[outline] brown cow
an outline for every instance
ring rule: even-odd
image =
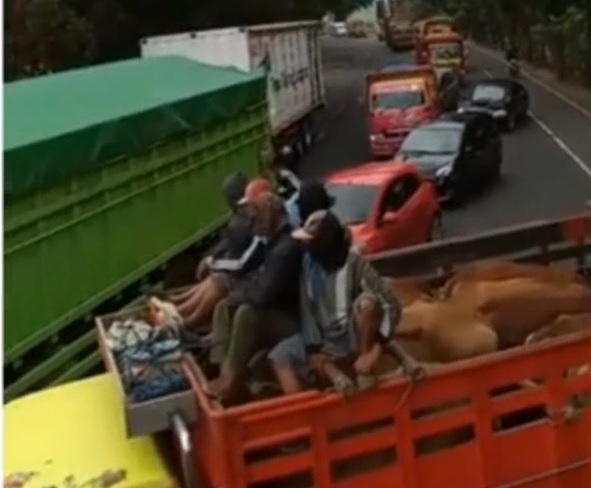
[[[399,279],[384,278],[384,280],[398,300],[402,307],[405,307],[418,300],[424,300],[429,301],[433,299],[433,291],[428,280],[421,278],[410,277],[408,278],[397,278]]]
[[[546,324],[551,322],[561,315],[570,314],[591,313],[591,290],[583,285],[575,283],[549,283],[529,278],[516,278],[503,281],[477,282],[456,282],[449,300],[482,318],[498,335],[500,348],[514,347],[523,344],[527,336]]]
[[[575,270],[562,267],[531,264],[524,264],[507,261],[481,261],[458,266],[454,268],[453,275],[442,288],[442,296],[450,296],[453,292],[455,287],[458,283],[491,282],[503,281],[520,278],[528,278],[550,284],[556,284],[583,283],[583,279],[579,276]]]

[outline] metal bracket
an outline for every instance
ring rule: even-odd
[[[199,483],[195,474],[193,448],[190,432],[181,414],[180,413],[176,413],[171,416],[171,427],[179,447],[180,451],[182,473],[183,487],[186,488],[199,488]]]

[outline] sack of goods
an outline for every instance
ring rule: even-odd
[[[106,344],[113,353],[127,395],[132,402],[141,402],[185,390],[190,388],[181,368],[182,352],[180,333],[182,325],[182,319],[172,304],[153,297],[149,299],[143,315],[113,322],[108,330]]]

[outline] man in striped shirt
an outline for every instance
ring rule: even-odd
[[[352,247],[349,233],[334,214],[325,210],[312,213],[301,228],[291,234],[306,245],[307,251],[304,261],[312,259],[322,267],[324,275],[313,274],[304,265],[300,291],[300,333],[280,342],[269,355],[282,390],[287,394],[299,391],[319,378],[330,382],[344,393],[354,387],[352,380],[342,372],[341,364],[345,367],[352,364],[359,387],[369,386],[374,383],[373,371],[382,351],[382,344],[391,338],[393,330],[400,317],[400,305],[373,267]]]

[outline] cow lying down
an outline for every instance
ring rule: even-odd
[[[442,364],[473,357],[512,347],[527,345],[569,334],[591,333],[591,290],[579,275],[573,271],[552,266],[526,265],[507,262],[480,262],[460,267],[440,288],[430,288],[425,280],[413,278],[390,280],[390,284],[403,306],[402,317],[396,331],[396,338],[400,346],[418,361],[430,364]],[[591,370],[591,363],[568,372],[569,375],[588,374]],[[537,386],[530,380],[525,380],[522,384],[507,388],[510,390]],[[591,398],[578,398],[573,401],[583,406],[591,404]],[[398,366],[395,361],[389,360],[381,372]]]
[[[524,345],[528,336],[530,342],[539,340],[534,333],[544,330],[552,330],[552,337],[585,329],[585,317],[591,313],[591,290],[574,271],[554,267],[500,262],[481,262],[460,267],[439,289],[429,288],[427,281],[411,278],[390,281],[390,285],[403,306],[403,313],[395,335],[400,339],[405,339],[404,344],[415,342],[414,348],[421,357],[415,358],[420,361],[443,363],[464,359],[499,350]]]

